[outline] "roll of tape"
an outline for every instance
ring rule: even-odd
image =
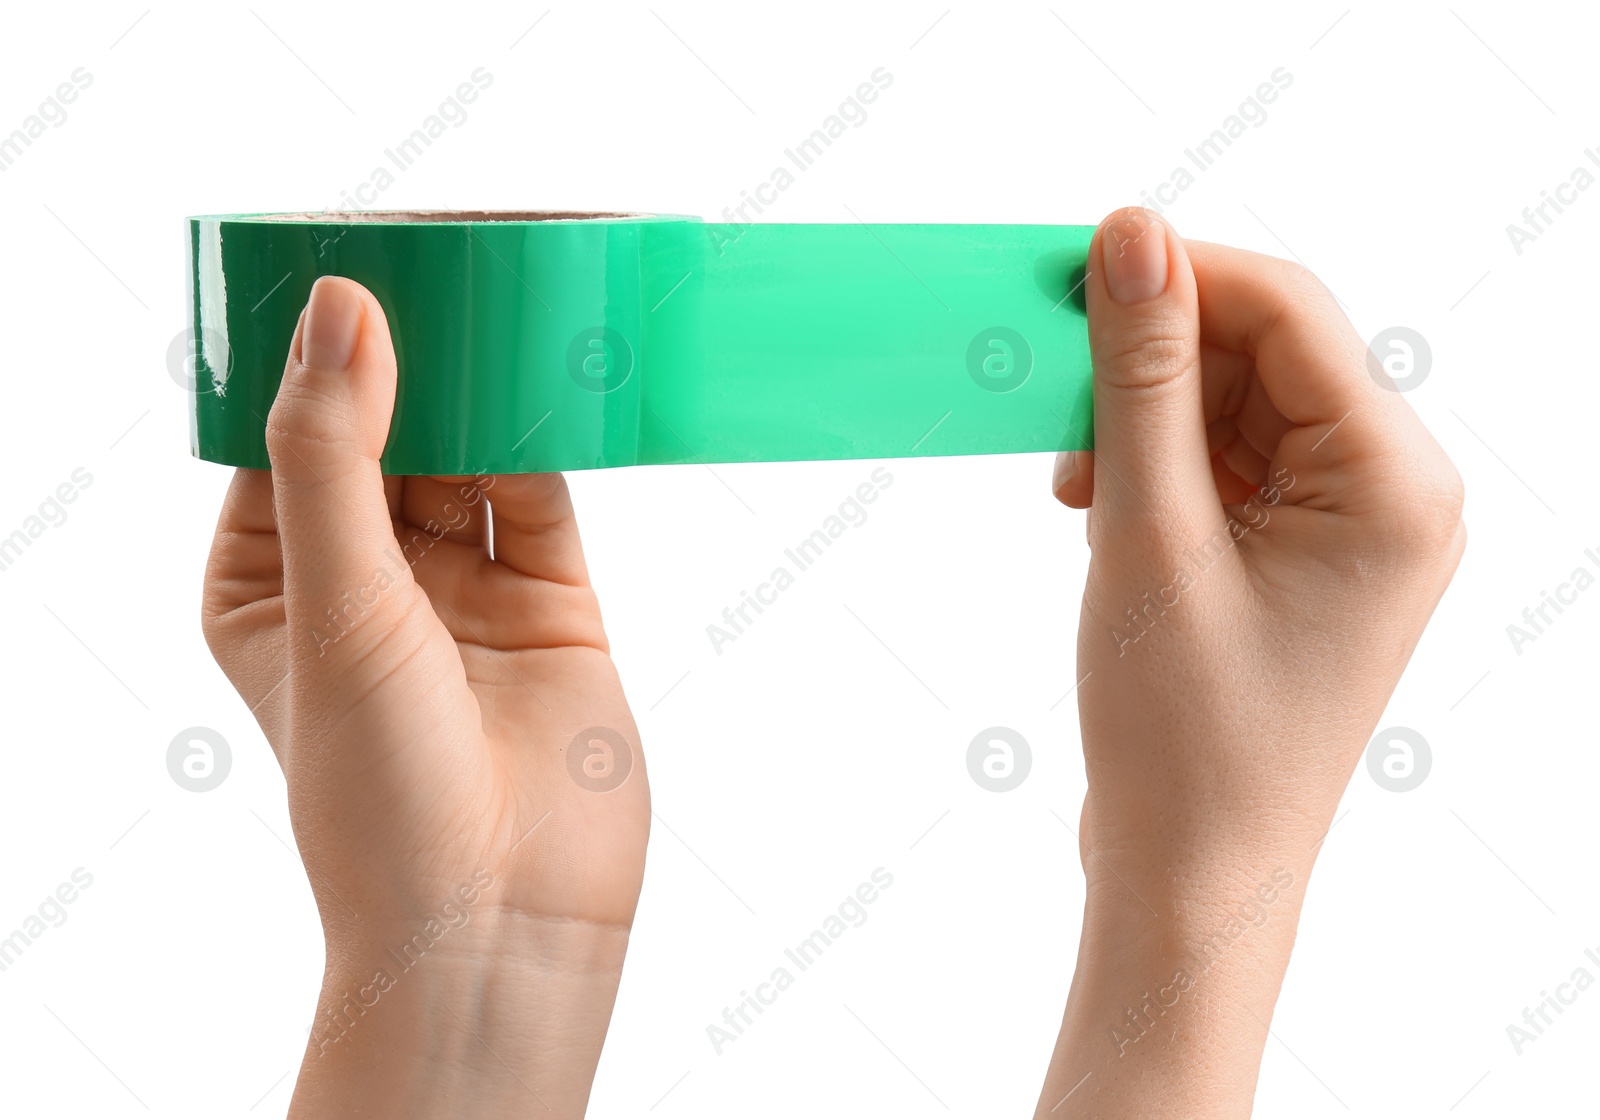
[[[1081,287],[1092,227],[1029,225],[716,224],[674,216],[496,212],[352,213],[201,216],[190,220],[196,373],[190,442],[198,458],[266,469],[265,426],[299,312],[319,275],[347,276],[369,287],[389,317],[399,368],[398,400],[382,467],[393,474],[514,473],[684,462],[776,461],[999,453],[1088,448],[1092,430],[1090,365]]]

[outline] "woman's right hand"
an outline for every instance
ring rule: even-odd
[[[1164,220],[1136,208],[1111,215],[1095,235],[1085,284],[1094,367],[1095,451],[1062,453],[1053,487],[1064,504],[1088,509],[1090,564],[1079,627],[1077,689],[1088,782],[1080,841],[1089,892],[1079,971],[1040,1109],[1041,1115],[1247,1116],[1260,1055],[1311,865],[1351,774],[1465,548],[1462,481],[1400,394],[1378,382],[1364,345],[1328,291],[1300,266],[1238,250],[1182,241]],[[1240,910],[1253,916],[1235,937]]]

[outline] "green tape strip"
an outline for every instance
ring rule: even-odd
[[[1089,448],[1092,428],[1090,363],[1081,286],[1092,227],[1025,225],[714,224],[670,216],[344,213],[191,218],[196,373],[191,444],[200,459],[266,469],[264,430],[295,323],[318,275],[351,277],[371,289],[389,317],[399,365],[398,401],[382,467],[393,474],[511,473],[686,462],[778,461],[1024,452]]]

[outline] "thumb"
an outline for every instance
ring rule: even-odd
[[[343,616],[354,601],[366,608],[376,579],[383,588],[410,575],[398,558],[379,462],[387,437],[396,394],[396,362],[385,315],[373,295],[356,282],[336,276],[317,279],[292,342],[286,368],[266,426],[277,528],[282,548],[286,604],[292,649],[308,631],[314,636],[327,630],[330,610],[341,622],[335,634],[357,621]]]
[[[1115,212],[1102,223],[1091,244],[1085,286],[1093,370],[1095,463],[1093,504],[1096,510],[1115,521],[1153,517],[1167,526],[1193,521],[1218,502],[1209,461],[1202,396],[1199,307],[1194,275],[1183,242],[1162,219],[1139,207]]]

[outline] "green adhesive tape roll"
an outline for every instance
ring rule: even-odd
[[[513,473],[688,462],[779,461],[1025,452],[1089,448],[1092,430],[1090,363],[1081,288],[1092,227],[1029,225],[716,224],[672,216],[493,212],[400,213],[354,212],[190,218],[195,368],[191,444],[198,458],[266,469],[265,426],[298,315],[317,276],[344,275],[369,287],[389,317],[399,365],[399,396],[382,467],[391,474]]]

